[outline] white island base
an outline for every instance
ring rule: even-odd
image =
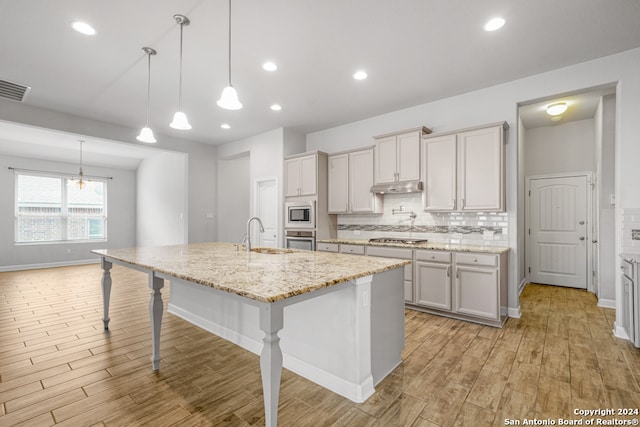
[[[401,363],[401,355],[404,345],[404,307],[403,268],[397,268],[350,281],[341,289],[284,307],[284,327],[279,333],[284,367],[297,374],[357,403],[363,402],[374,393],[374,387]],[[169,312],[259,355],[262,350],[264,333],[259,327],[260,310],[257,306],[249,304],[232,294],[213,292],[209,288],[171,277]]]

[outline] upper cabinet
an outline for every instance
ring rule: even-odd
[[[376,195],[370,192],[374,177],[374,150],[372,148],[331,155],[328,159],[328,212],[334,214],[363,213],[382,213],[382,199],[380,195]]]
[[[506,122],[449,133],[426,136],[423,141],[423,174],[425,182],[424,207],[425,211],[505,211],[505,164],[504,135],[508,126]]]
[[[317,163],[318,154],[312,154],[299,157],[291,158],[285,160],[285,197],[306,196],[312,196],[317,194]]]
[[[375,141],[375,183],[380,184],[391,183],[401,181],[420,180],[420,146],[422,137],[430,133],[430,130],[424,127],[419,128],[413,129],[391,134],[382,135],[374,137]]]

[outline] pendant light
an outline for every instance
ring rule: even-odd
[[[237,110],[242,108],[242,104],[240,102],[236,91],[233,87],[231,83],[231,0],[229,0],[229,22],[228,29],[229,33],[228,42],[228,85],[224,89],[219,100],[217,102],[218,106],[224,109],[233,110]]]
[[[157,51],[149,47],[142,47],[143,51],[147,54],[148,58],[148,82],[147,93],[146,116],[146,123],[139,134],[136,139],[139,141],[147,143],[155,143],[157,142],[153,134],[153,132],[149,127],[149,112],[150,90],[151,60],[151,56],[157,54]]]
[[[182,72],[183,40],[183,27],[190,25],[190,20],[185,16],[177,14],[173,16],[176,22],[180,27],[180,51],[179,61],[180,65],[179,78],[179,107],[178,112],[176,112],[170,125],[171,128],[182,130],[188,130],[192,128],[188,121],[186,114],[182,111]]]
[[[82,147],[84,142],[83,140],[79,140],[80,146],[80,160],[79,167],[78,180],[76,183],[77,188],[81,190],[83,189],[86,183],[83,179],[84,175],[82,165],[83,160],[82,155]]]

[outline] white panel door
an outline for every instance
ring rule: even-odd
[[[485,210],[498,211],[503,210],[503,188],[502,181],[503,167],[502,140],[501,135],[503,127],[494,127],[484,129],[460,133],[458,137],[459,162],[458,167],[458,182],[459,210],[465,210],[480,211]]]
[[[398,164],[397,168],[399,181],[418,180],[420,179],[420,152],[421,132],[416,131],[403,134],[397,136],[397,158]]]
[[[529,242],[530,258],[530,281],[538,283],[564,286],[587,289],[587,248],[588,236],[587,213],[587,176],[582,176],[530,179],[529,214],[530,238]]]
[[[396,136],[392,136],[376,140],[375,167],[375,183],[392,183],[396,181],[397,161]]]
[[[425,140],[423,148],[424,152],[425,182],[424,209],[428,211],[451,211],[456,209],[457,190],[456,185],[457,152],[456,145],[456,135],[454,134]]]
[[[255,215],[261,219],[264,229],[263,233],[259,233],[259,226],[252,224],[252,242],[259,242],[254,246],[271,247],[278,247],[279,238],[278,237],[278,208],[277,181],[275,178],[256,181],[255,187],[256,191],[255,204]]]
[[[353,213],[367,213],[374,212],[376,208],[375,204],[376,200],[375,196],[370,190],[374,180],[373,161],[373,149],[349,153],[349,168],[350,196],[351,202],[350,211]]]
[[[332,155],[328,159],[328,213],[335,214],[344,213],[348,213],[349,185],[349,154]]]

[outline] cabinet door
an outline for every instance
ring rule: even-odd
[[[328,213],[335,214],[348,213],[349,186],[349,154],[333,155],[328,158]]]
[[[300,159],[290,159],[284,161],[284,169],[286,177],[284,193],[285,197],[298,196],[300,188]]]
[[[397,136],[397,165],[398,181],[419,180],[420,178],[420,152],[421,132],[415,131],[403,134]]]
[[[315,154],[310,156],[300,158],[300,196],[311,195],[315,195],[317,192],[317,183],[316,158]]]
[[[350,212],[355,213],[369,213],[378,212],[378,205],[381,204],[380,196],[373,195],[370,190],[374,182],[374,154],[373,149],[366,150],[355,152],[349,154],[349,178],[350,186],[349,190],[350,200]]]
[[[502,127],[492,127],[458,134],[458,193],[460,201],[459,210],[482,211],[482,210],[499,211],[504,210],[503,155]]]
[[[416,262],[415,281],[415,290],[416,288],[415,304],[450,311],[451,309],[451,264],[444,264],[421,262]]]
[[[456,266],[455,297],[454,311],[458,313],[470,315],[495,320],[499,320],[499,309],[498,305],[499,297],[498,293],[499,289],[499,277],[497,269],[460,266]]]
[[[375,181],[377,184],[382,183],[392,183],[396,181],[397,164],[396,147],[396,136],[391,136],[376,140],[375,155]]]
[[[424,209],[427,211],[451,211],[456,209],[457,190],[456,183],[457,153],[456,134],[425,140],[423,145],[424,157],[423,166],[425,169],[425,182]]]

